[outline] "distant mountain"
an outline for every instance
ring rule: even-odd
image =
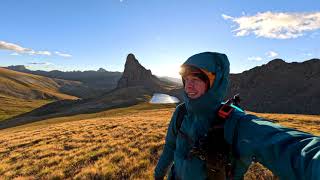
[[[8,66],[7,69],[8,69],[20,72],[27,72],[31,70],[29,70],[23,65],[11,65],[13,66]]]
[[[83,85],[81,90],[79,90],[72,88],[67,89],[68,93],[70,93],[82,98],[86,98],[93,97],[99,95],[116,88],[118,80],[119,80],[122,74],[121,72],[111,72],[104,70],[106,69],[101,68],[97,71],[71,71],[65,72],[56,70],[50,71],[43,71],[39,70],[35,71],[32,71],[26,68],[22,65],[15,66],[10,66],[6,68],[17,71],[53,78],[76,81],[80,81]],[[84,91],[86,93],[80,93]]]
[[[99,72],[105,73],[103,72],[108,72],[108,71],[102,68],[100,68],[96,71]]]
[[[36,75],[29,74],[15,71],[3,68],[0,68],[0,96],[9,96],[17,98],[30,99],[50,99],[54,100],[69,99],[77,99],[77,97],[66,94],[60,91],[63,87],[74,86],[79,86],[82,84],[79,82],[71,81],[56,79],[49,78]]]
[[[176,78],[165,76],[161,77],[157,77],[162,81],[169,82],[170,83],[174,83],[180,85],[182,85],[182,81],[181,78]]]
[[[271,113],[282,113],[305,114],[320,114],[320,59],[313,59],[300,63],[295,62],[291,63],[287,63],[281,59],[275,59],[265,65],[259,66],[239,74],[230,74],[230,87],[228,93],[229,97],[239,92],[242,99],[241,103],[245,109],[256,112]]]

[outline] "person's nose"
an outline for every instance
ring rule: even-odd
[[[191,89],[195,86],[194,85],[193,81],[188,80],[184,83],[186,83],[185,87],[186,85],[186,89]]]

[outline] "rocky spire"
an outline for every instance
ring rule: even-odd
[[[122,76],[118,82],[117,88],[123,88],[132,86],[136,86],[153,87],[157,86],[160,84],[160,80],[152,74],[150,70],[145,69],[138,61],[133,54],[129,54],[126,59],[125,68]]]

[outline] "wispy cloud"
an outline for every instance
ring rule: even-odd
[[[44,65],[48,66],[51,65],[55,65],[53,63],[47,62],[30,62],[27,64],[34,65]]]
[[[0,49],[4,50],[15,51],[9,55],[13,55],[26,54],[33,55],[37,55],[52,56],[50,55],[54,54],[49,51],[37,51],[30,48],[26,48],[21,46],[17,44],[7,42],[3,41],[0,41]],[[56,51],[55,54],[62,57],[72,57],[72,55],[64,53],[63,53]]]
[[[230,19],[233,20],[234,18],[230,16],[223,14],[222,13],[222,17],[226,20]],[[244,12],[241,13],[244,14]]]
[[[13,51],[16,53],[23,54],[23,53],[31,55],[45,55],[49,56],[52,54],[48,51],[36,51],[32,49],[23,47],[19,45],[16,44],[3,41],[0,41],[0,49],[6,50]],[[16,55],[15,53],[14,55]]]
[[[265,54],[270,58],[273,58],[279,55],[277,54],[279,53],[277,53],[273,51],[270,51]]]
[[[314,54],[310,53],[305,53],[302,55],[307,56],[312,56]]]
[[[222,17],[226,20],[230,20],[236,23],[239,27],[232,31],[236,32],[236,36],[245,36],[251,34],[253,34],[259,37],[271,38],[280,39],[285,39],[296,38],[303,35],[304,32],[317,30],[320,29],[320,12],[310,13],[276,13],[268,11],[270,12],[259,13],[253,16],[249,16],[233,17],[223,14],[222,13]]]
[[[9,55],[15,56],[19,56],[21,54],[14,52]]]
[[[32,49],[22,47],[16,44],[10,43],[4,41],[0,41],[0,49],[6,50],[10,50],[14,51],[18,53],[23,53],[32,51]]]
[[[56,51],[55,54],[63,57],[72,57],[72,55],[64,53],[63,53]]]
[[[33,50],[32,54],[41,55],[45,55],[50,56],[51,54],[51,52],[47,51],[36,51],[38,52],[34,51]]]
[[[248,60],[253,61],[261,61],[263,59],[261,57],[251,56],[253,57],[248,57]]]

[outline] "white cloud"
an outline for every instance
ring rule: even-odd
[[[50,56],[51,54],[51,52],[47,51],[39,51],[37,52],[36,53],[36,54],[41,55],[45,55]]]
[[[63,57],[72,57],[72,55],[64,53],[63,53],[56,51],[55,54]]]
[[[31,49],[25,48],[15,44],[6,42],[4,41],[0,41],[0,49],[6,50],[10,50],[14,51],[18,53],[23,53],[31,51]]]
[[[253,56],[254,57],[248,57],[248,60],[255,61],[261,61],[263,59],[261,57],[257,57]]]
[[[234,18],[230,16],[223,14],[222,13],[222,17],[226,20],[230,19],[233,20]]]
[[[54,65],[53,63],[47,62],[30,62],[27,64],[36,65],[43,65],[47,66]]]
[[[253,34],[259,37],[271,38],[280,39],[285,39],[296,38],[305,34],[302,33],[309,31],[314,31],[320,29],[320,12],[310,13],[276,13],[268,11],[270,12],[259,13],[253,16],[249,16],[233,17],[223,14],[222,13],[222,17],[226,20],[231,20],[236,23],[237,23],[239,27],[232,31],[236,32],[236,36],[245,36],[251,34]]]
[[[305,53],[302,55],[307,56],[312,56],[314,54],[310,53]]]
[[[9,55],[15,56],[19,56],[20,54],[16,52],[14,52]]]
[[[32,49],[23,47],[19,45],[16,44],[3,41],[0,41],[0,49],[4,50],[15,51],[9,55],[13,55],[25,54],[32,55],[39,55],[50,56],[53,54],[49,51],[36,51]],[[55,54],[62,57],[72,57],[72,55],[64,53],[63,53],[56,51]]]
[[[15,53],[19,53],[21,54],[23,53],[31,55],[46,55],[50,56],[52,54],[48,51],[36,51],[32,49],[28,48],[25,48],[21,46],[16,44],[3,41],[0,41],[0,49],[12,51],[15,51]],[[10,55],[17,55],[13,53],[13,54]]]
[[[270,58],[273,58],[279,55],[277,54],[279,53],[277,53],[273,51],[270,51],[265,54]]]

